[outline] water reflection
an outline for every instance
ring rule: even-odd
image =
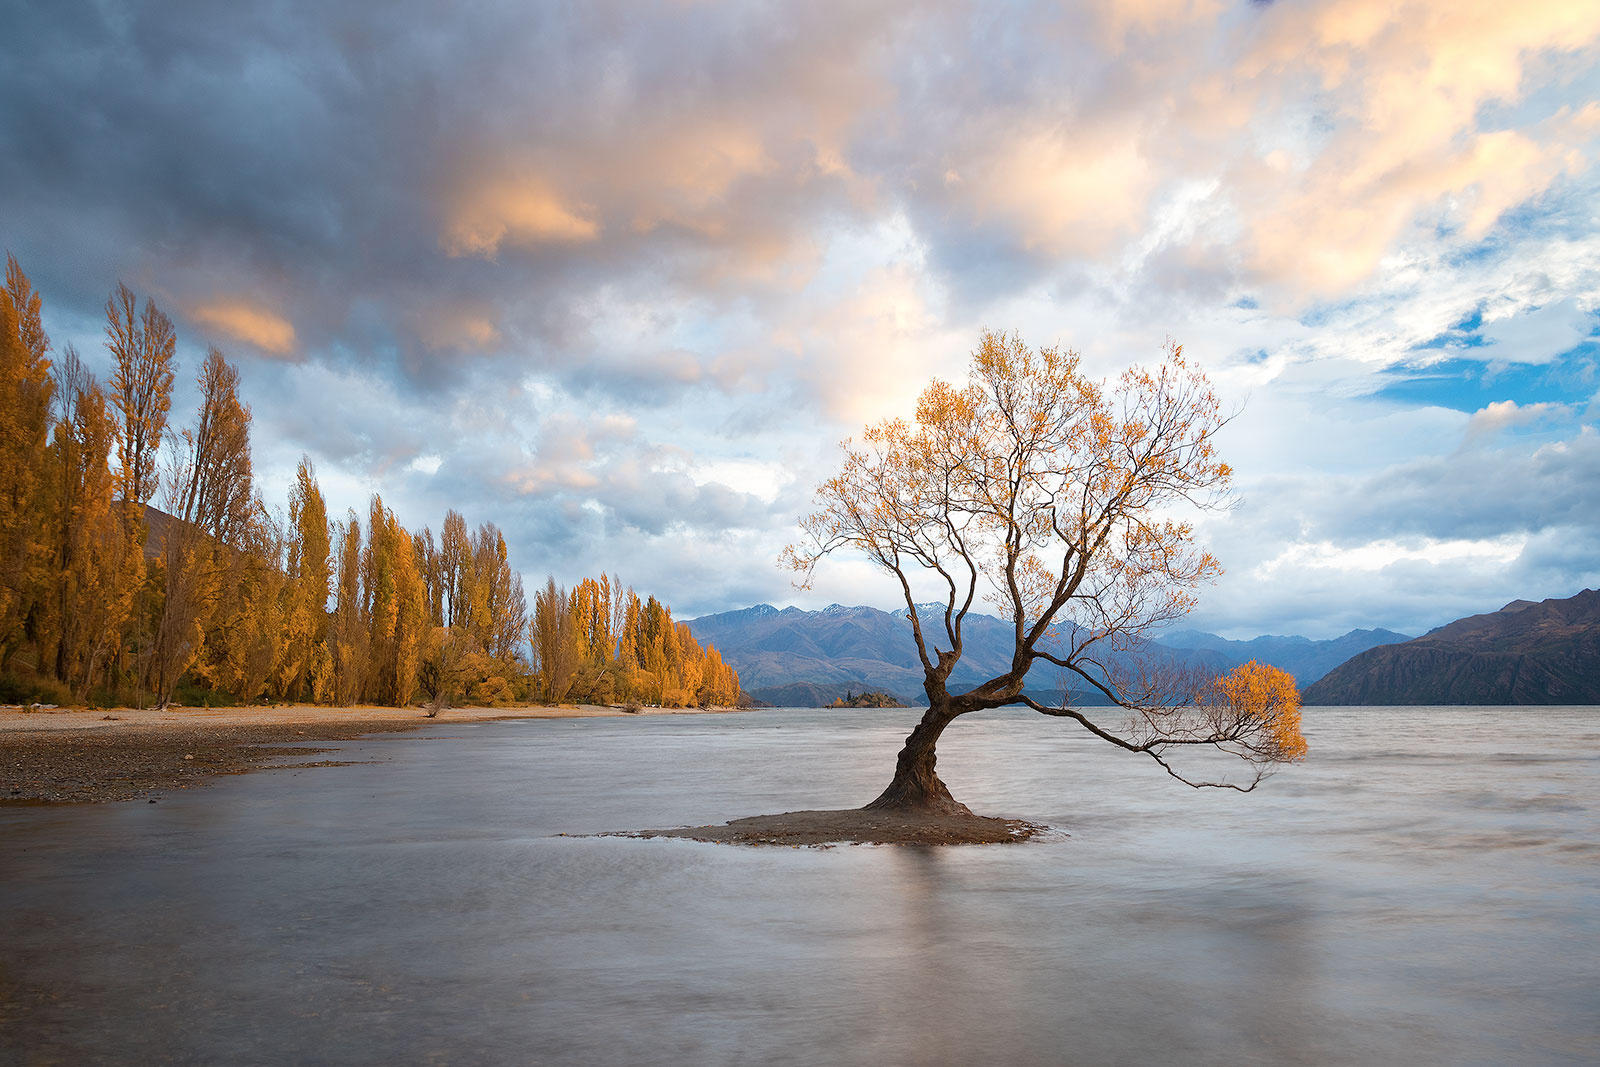
[[[1589,949],[1600,930],[1600,761],[1595,710],[1314,709],[1305,716],[1314,758],[1251,795],[1188,792],[1154,769],[1024,715],[964,721],[951,731],[940,769],[959,797],[982,811],[1046,819],[1072,835],[1026,846],[947,850],[845,847],[819,852],[554,836],[858,802],[877,793],[908,723],[893,715],[814,712],[671,720],[502,723],[372,739],[349,747],[367,765],[244,776],[152,806],[0,811],[0,1060],[673,1063],[840,1062],[1592,1062],[1600,1035],[1600,968]],[[1515,752],[1503,744],[1505,715],[1518,716]]]

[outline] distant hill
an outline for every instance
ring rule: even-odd
[[[711,643],[738,672],[744,689],[755,698],[780,706],[821,706],[863,689],[886,691],[913,705],[926,702],[922,690],[923,674],[904,609],[891,614],[872,607],[832,605],[817,612],[763,605],[691,619],[688,624],[697,641]],[[1012,627],[996,617],[971,613],[964,624],[964,656],[952,676],[952,686],[970,686],[1008,670],[1013,649]],[[1232,665],[1225,657],[1211,651],[1166,649],[1151,644],[1147,653],[1217,671]],[[1056,700],[1061,683],[1057,669],[1047,665],[1035,668],[1029,689],[1041,699]],[[1099,693],[1085,686],[1082,691],[1073,686],[1073,699],[1084,706],[1104,702]]]
[[[1339,665],[1370,648],[1407,641],[1408,635],[1379,628],[1353,630],[1336,639],[1314,640],[1299,636],[1262,636],[1247,641],[1229,640],[1210,633],[1188,630],[1163,635],[1156,640],[1161,644],[1172,648],[1206,650],[1226,656],[1232,665],[1255,661],[1272,665],[1289,672],[1301,687],[1311,684]]]
[[[1570,598],[1512,602],[1495,612],[1467,617],[1434,630],[1412,641],[1369,649],[1330,672],[1302,694],[1307,705],[1600,704],[1600,591],[1586,590]]]

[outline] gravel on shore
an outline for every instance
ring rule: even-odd
[[[351,740],[371,733],[411,730],[435,720],[412,717],[347,723],[210,724],[134,726],[118,729],[53,729],[0,731],[0,804],[87,803],[158,798],[166,792],[197,787],[217,775],[241,773],[287,757],[306,757],[290,766],[331,766],[340,761],[315,759],[329,748],[286,746],[293,742]]]

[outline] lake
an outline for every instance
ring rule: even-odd
[[[1045,821],[1060,833],[1025,845],[931,849],[849,846],[820,850],[718,846],[688,841],[557,836],[702,823],[802,808],[856,806],[878,793],[917,711],[776,710],[730,715],[449,724],[342,744],[337,758],[370,763],[239,775],[150,804],[0,810],[0,1062],[433,1063],[1595,1063],[1600,1044],[1600,708],[1310,708],[1304,716],[1311,757],[1248,794],[1188,790],[1151,763],[1030,712],[993,713],[956,722],[941,741],[941,776],[975,812]]]

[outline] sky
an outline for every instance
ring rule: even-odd
[[[52,3],[8,5],[0,68],[0,236],[44,295],[46,327],[105,377],[104,301],[119,280],[170,313],[180,336],[174,422],[192,419],[195,375],[210,344],[238,364],[254,420],[255,471],[268,502],[283,508],[298,458],[309,455],[336,517],[378,492],[408,528],[438,527],[447,508],[499,525],[528,584],[610,571],[688,617],[757,603],[896,607],[897,589],[858,560],[835,559],[801,592],[776,562],[848,435],[911,407],[930,377],[961,377],[984,327],[1078,350],[1092,377],[1113,376],[1177,339],[1236,414],[1219,447],[1236,472],[1234,507],[1195,520],[1225,570],[1187,623],[1233,637],[1382,626],[1412,634],[1521,598],[1565,597],[1600,583],[1600,3],[1502,0],[1095,0],[1077,4],[476,3]]]

